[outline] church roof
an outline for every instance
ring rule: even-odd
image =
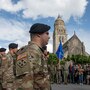
[[[90,56],[90,54],[86,52],[85,53],[86,56]]]
[[[74,31],[74,35],[67,41],[63,44],[63,48],[65,48],[69,45],[67,44],[73,40],[73,39],[77,39],[79,42],[79,43],[83,44],[83,42],[81,42],[77,35],[76,35]],[[90,56],[89,55],[86,51],[85,54],[86,56]]]
[[[76,40],[77,38],[79,42],[82,43],[78,37],[75,33],[74,31],[74,35],[68,40],[63,44],[63,48],[64,46],[68,46],[67,45],[71,40],[75,38]]]

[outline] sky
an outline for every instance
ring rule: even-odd
[[[68,35],[68,40],[72,35],[73,37],[74,32],[74,30],[76,34],[81,41],[84,42],[86,52],[90,54],[90,22],[90,10],[89,12],[90,4],[90,0],[0,0],[0,47],[3,47],[8,48],[9,43],[18,43],[19,47],[19,48],[23,46],[28,44],[28,41],[30,41],[30,37],[29,32],[31,25],[35,23],[42,23],[47,24],[51,26],[50,33],[50,38],[49,42],[47,46],[49,48],[47,48],[49,52],[53,52],[53,38],[54,23],[58,16],[59,15],[61,16],[65,23],[66,30]]]

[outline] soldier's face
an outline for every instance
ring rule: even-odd
[[[2,55],[6,54],[4,53],[6,52],[1,52]]]
[[[16,48],[12,50],[14,51],[12,52],[16,53],[18,49]]]
[[[47,32],[49,31],[45,32],[42,34],[41,35],[42,44],[45,46],[46,45],[47,45],[50,38],[49,36],[49,32]]]

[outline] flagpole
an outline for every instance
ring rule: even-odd
[[[60,53],[59,55],[59,68],[60,66]]]
[[[60,59],[59,61],[59,69],[60,67]]]

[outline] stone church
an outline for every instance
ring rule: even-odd
[[[67,39],[67,34],[64,21],[62,19],[59,15],[55,21],[54,25],[53,40],[53,53],[55,53],[56,52],[58,47],[60,43],[60,39],[61,40],[63,45],[64,57],[67,57],[67,55],[71,55],[69,56],[74,55],[81,54],[82,55],[83,54],[88,56],[89,54],[85,52],[85,47],[83,43],[84,42],[81,42],[77,35],[76,35],[74,31],[74,35],[68,40]]]

